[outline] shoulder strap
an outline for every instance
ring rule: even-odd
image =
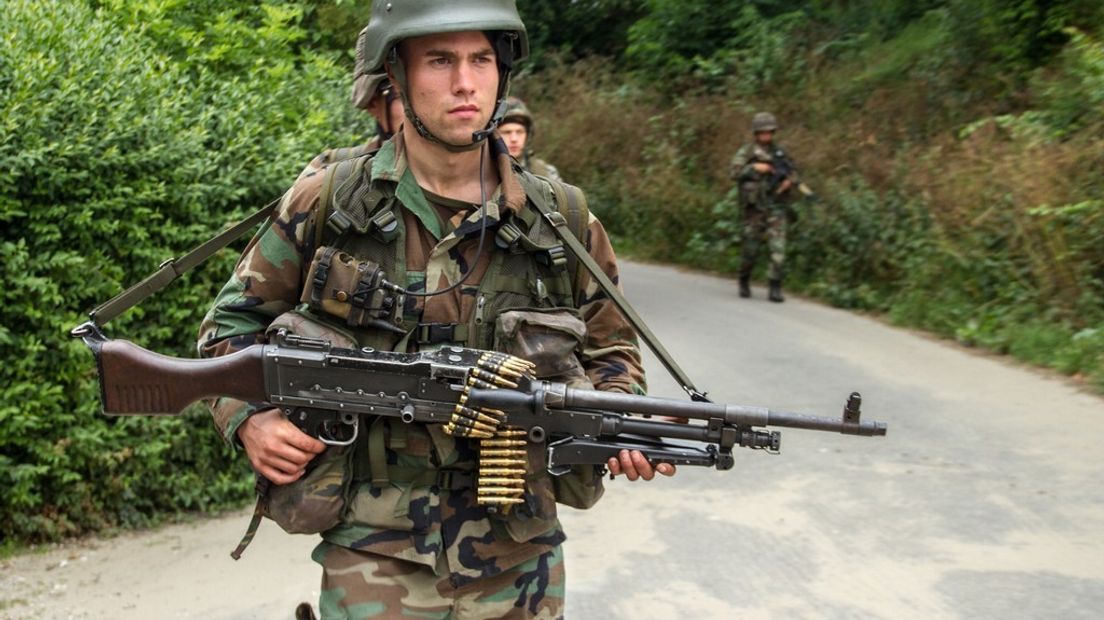
[[[692,400],[709,402],[704,393],[700,392],[662,344],[612,282],[590,255],[577,233],[560,210],[553,210],[541,201],[531,201],[552,226],[555,233],[567,246],[575,257],[586,269],[603,291],[616,306],[666,368]],[[568,195],[574,192],[582,196],[580,189],[550,180],[555,197],[557,185],[563,185]]]
[[[207,241],[194,248],[180,258],[171,258],[163,262],[157,270],[136,284],[95,308],[89,315],[91,323],[98,327],[103,327],[108,322],[167,286],[177,278],[205,261],[217,252],[245,234],[261,221],[271,217],[282,198],[277,198],[244,219]]]
[[[578,187],[548,179],[549,184],[552,188],[554,201],[558,211],[566,220],[568,229],[585,248],[587,241],[587,234],[590,214],[584,193]],[[574,252],[570,252],[567,257],[568,263],[568,271],[571,275],[573,291],[581,291],[583,270],[579,270],[579,261]]]
[[[334,197],[337,190],[356,172],[363,169],[362,166],[370,164],[371,160],[380,149],[380,145],[375,145],[371,148],[339,149],[330,152],[341,153],[342,157],[334,156],[333,160],[325,169],[318,208],[314,220],[314,248],[321,247],[324,243],[329,220],[334,208]]]

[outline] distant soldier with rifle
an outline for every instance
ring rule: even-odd
[[[556,168],[544,160],[534,156],[532,148],[532,141],[535,134],[535,122],[532,113],[523,101],[515,97],[510,97],[507,101],[507,109],[499,130],[511,155],[515,159],[528,171],[535,175],[558,181],[562,180]]]
[[[752,122],[753,142],[743,145],[732,158],[731,177],[738,185],[739,203],[742,209],[744,221],[741,240],[741,264],[739,270],[739,295],[744,298],[751,297],[750,280],[762,239],[766,235],[769,254],[769,299],[773,302],[783,302],[782,285],[785,254],[787,219],[793,197],[793,190],[798,189],[807,195],[812,193],[799,182],[796,166],[787,153],[774,142],[774,136],[779,127],[774,114],[761,112],[754,116]]]

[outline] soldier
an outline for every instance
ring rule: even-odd
[[[362,145],[327,150],[315,157],[300,174],[300,176],[319,171],[327,165],[345,159],[354,158],[378,150],[383,143],[392,137],[401,124],[403,116],[402,103],[386,74],[382,72],[370,73],[365,70],[363,57],[360,51],[367,46],[361,41],[368,35],[366,27],[358,35],[357,54],[354,66],[352,95],[351,99],[354,106],[367,112],[374,118],[376,125],[376,135]]]
[[[536,175],[546,177],[558,181],[562,180],[556,168],[545,161],[533,155],[531,147],[532,139],[535,133],[533,116],[523,101],[515,97],[510,97],[507,101],[507,110],[500,126],[499,131],[505,141],[511,155],[528,171]]]
[[[754,116],[752,122],[753,142],[742,146],[734,156],[731,165],[731,178],[738,183],[739,199],[744,215],[744,223],[741,241],[741,264],[739,270],[739,295],[745,299],[751,296],[750,279],[762,238],[766,234],[769,254],[769,299],[773,302],[783,302],[782,283],[786,236],[787,216],[792,190],[797,184],[796,167],[785,151],[774,143],[774,137],[778,124],[773,114],[761,112]]]
[[[556,238],[540,211],[556,210],[567,219],[603,270],[616,281],[619,269],[607,234],[575,188],[534,176],[513,163],[495,129],[513,63],[528,55],[528,39],[513,0],[376,0],[361,51],[369,74],[387,72],[403,103],[405,123],[377,152],[338,162],[299,179],[286,194],[272,221],[250,243],[204,320],[198,345],[205,356],[223,355],[264,340],[278,329],[330,339],[335,345],[407,351],[456,345],[521,354],[528,347],[545,353],[536,375],[602,390],[644,393],[644,374],[634,332],[588,275],[554,260]],[[243,447],[254,469],[274,484],[265,512],[289,531],[322,533],[313,557],[323,568],[320,607],[323,618],[463,617],[468,618],[558,618],[564,614],[563,532],[556,516],[556,502],[586,509],[602,495],[602,471],[581,466],[553,479],[543,467],[544,446],[528,443],[525,503],[492,515],[473,491],[475,448],[469,440],[448,435],[441,426],[386,419],[364,420],[358,440],[349,448],[330,448],[298,430],[278,409],[262,409],[241,401],[223,398],[211,404],[214,421],[227,440]],[[321,296],[338,281],[354,282],[369,261],[382,267],[390,280],[406,287],[400,334],[366,325],[357,318],[367,314],[357,294]],[[676,473],[670,464],[651,465],[639,451],[624,452],[606,463],[610,473],[635,480]]]

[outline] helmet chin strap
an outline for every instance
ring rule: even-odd
[[[458,153],[471,151],[480,147],[496,130],[506,112],[506,95],[508,91],[510,70],[509,65],[500,65],[499,72],[500,78],[495,111],[485,127],[472,133],[472,141],[467,144],[455,144],[444,140],[432,133],[418,116],[408,95],[408,84],[405,68],[396,47],[389,55],[389,61],[395,81],[399,87],[399,94],[403,104],[404,115],[421,137],[444,148],[449,152]]]

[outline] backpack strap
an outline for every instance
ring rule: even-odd
[[[584,247],[588,244],[588,230],[590,214],[585,195],[579,188],[559,181],[547,179],[552,189],[554,201],[558,211],[566,220],[568,229]],[[579,261],[574,252],[568,252],[566,257],[568,262],[567,268],[572,280],[572,287],[580,296],[584,285],[583,279],[585,271],[579,268]]]
[[[331,242],[330,233],[341,234],[352,222],[342,213],[335,214],[334,206],[336,194],[351,179],[362,174],[365,166],[368,166],[381,147],[377,145],[367,148],[363,146],[327,151],[327,164],[325,168],[318,207],[314,217],[313,236],[315,249]]]

